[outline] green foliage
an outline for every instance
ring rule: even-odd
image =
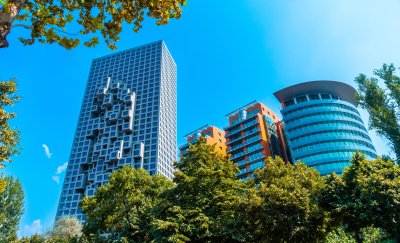
[[[279,158],[266,160],[267,167],[256,171],[254,179],[247,182],[235,178],[238,168],[227,157],[215,152],[214,147],[206,144],[204,138],[200,138],[197,142],[189,147],[188,154],[176,165],[177,171],[173,183],[161,176],[150,177],[146,171],[124,167],[113,173],[110,177],[109,183],[99,188],[94,197],[86,197],[81,204],[83,211],[88,217],[84,227],[85,238],[73,238],[68,242],[265,242],[381,242],[388,237],[398,240],[400,213],[399,206],[400,174],[399,167],[389,160],[378,159],[373,161],[367,161],[364,155],[356,153],[350,166],[339,176],[335,174],[322,178],[317,171],[301,163],[293,165],[286,163]]]
[[[14,242],[17,238],[17,233],[19,222],[24,210],[23,207],[24,193],[20,181],[17,179],[16,181],[12,176],[8,176],[4,178],[6,185],[5,189],[0,194],[0,242]]]
[[[146,16],[156,20],[157,25],[167,24],[171,18],[176,19],[180,18],[182,11],[181,6],[186,4],[186,0],[115,0],[111,1],[107,0],[62,0],[58,1],[48,0],[6,0],[0,3],[0,47],[6,47],[8,43],[5,38],[12,29],[11,23],[16,21],[30,26],[24,26],[31,31],[29,38],[20,38],[21,42],[26,45],[30,45],[37,41],[44,43],[56,43],[68,49],[74,48],[83,42],[84,45],[89,47],[97,45],[101,36],[111,49],[115,49],[123,25],[126,23],[133,26],[133,31],[138,32],[142,27],[142,23]]]
[[[380,230],[379,229],[372,226],[371,226],[361,229],[360,234],[360,242],[367,243],[376,243],[383,242],[385,238],[385,234]],[[325,243],[356,243],[357,241],[351,234],[347,232],[341,227],[340,227],[333,230],[329,233],[325,239]]]
[[[396,69],[393,64],[390,65],[384,64],[382,68],[374,71],[374,75],[378,77],[367,78],[365,74],[360,74],[355,80],[358,85],[358,94],[357,96],[360,106],[368,111],[369,115],[369,125],[371,129],[375,129],[378,134],[386,138],[389,142],[396,155],[397,160],[400,161],[400,126],[399,121],[400,109],[400,77],[395,74]],[[387,89],[386,90],[378,86],[379,78],[384,81]]]
[[[65,237],[57,237],[51,236],[47,237],[43,235],[37,234],[36,234],[29,237],[23,237],[18,241],[16,242],[21,243],[86,243],[99,242],[101,241],[94,240],[90,240],[83,235],[78,236],[76,235],[72,237],[67,238]]]
[[[335,229],[330,232],[329,233],[326,237],[325,240],[326,243],[357,243],[357,242],[351,234],[347,233],[346,233],[344,229],[340,227],[340,228]]]
[[[243,213],[239,220],[245,227],[241,233],[246,242],[259,242],[261,238],[263,242],[316,242],[325,238],[329,224],[329,213],[319,208],[318,199],[321,191],[324,186],[324,181],[316,170],[306,166],[302,163],[297,163],[293,165],[286,163],[280,158],[269,158],[266,163],[267,166],[255,172],[255,178],[242,200],[242,202],[238,211]]]
[[[129,166],[125,166],[111,174],[108,184],[104,185],[98,189],[93,197],[85,197],[81,203],[82,210],[88,216],[83,229],[84,234],[88,237],[99,241],[99,235],[107,233],[107,240],[119,240],[124,239],[130,242],[140,242],[149,241],[149,225],[151,221],[148,211],[160,202],[162,193],[173,186],[172,182],[160,175],[150,176],[147,171],[140,169],[134,169]]]
[[[17,87],[15,79],[8,81],[0,81],[0,169],[4,167],[4,162],[12,162],[11,156],[18,153],[19,137],[19,132],[14,128],[10,127],[9,123],[10,119],[14,118],[16,114],[8,112],[6,108],[14,105],[19,98],[15,94]]]
[[[24,237],[19,240],[19,243],[44,243],[46,242],[46,238],[44,236],[37,234],[35,234],[29,237]]]
[[[381,241],[385,238],[385,234],[380,230],[379,229],[372,226],[371,226],[361,229],[361,231],[363,243],[374,243],[383,242]]]
[[[358,152],[353,156],[352,165],[346,168],[341,177],[334,174],[327,177],[326,182],[327,186],[323,189],[321,200],[321,205],[325,208],[331,211],[336,224],[343,224],[349,231],[359,235],[361,229],[373,225],[384,230],[391,237],[400,240],[400,228],[398,222],[400,222],[400,168],[391,161],[379,158],[372,161],[367,161],[365,155]]]
[[[228,157],[216,152],[213,146],[206,145],[204,138],[200,138],[195,144],[189,147],[188,153],[180,162],[175,164],[177,168],[174,179],[175,187],[166,192],[165,199],[153,210],[153,214],[156,219],[153,224],[153,235],[156,242],[185,242],[189,241],[200,242],[219,242],[234,241],[235,235],[234,223],[235,221],[235,204],[239,199],[240,195],[244,192],[244,183],[236,178],[238,167],[231,162]]]
[[[19,152],[19,132],[14,128],[10,127],[9,120],[15,117],[15,113],[11,113],[6,110],[7,107],[14,105],[19,98],[15,95],[17,89],[15,79],[10,81],[0,81],[0,169],[4,168],[4,162],[10,162],[12,161],[11,157]],[[6,183],[1,177],[0,173],[0,193],[5,189]]]
[[[58,219],[57,219],[52,229],[48,233],[50,239],[64,239],[68,240],[81,235],[82,226],[80,222],[74,217],[63,217]]]

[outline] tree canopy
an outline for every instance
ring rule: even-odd
[[[47,233],[50,239],[68,240],[72,239],[75,237],[79,237],[81,234],[82,226],[80,222],[74,217],[64,217],[57,219],[54,224],[52,229]]]
[[[18,153],[19,137],[19,132],[14,128],[10,126],[9,121],[14,118],[16,114],[8,111],[6,108],[14,105],[18,101],[19,97],[15,95],[17,88],[15,80],[8,81],[0,81],[0,169],[4,167],[4,162],[11,162],[12,160],[11,156]]]
[[[321,197],[321,205],[332,213],[332,216],[337,224],[341,224],[350,232],[358,236],[363,228],[374,226],[382,229],[391,237],[400,240],[400,229],[399,225],[400,219],[400,168],[390,160],[383,160],[380,158],[369,162],[363,154],[357,152],[353,157],[352,164],[345,169],[342,176],[338,176],[334,174],[327,177],[326,184]]]
[[[23,205],[24,195],[22,187],[20,181],[17,179],[16,181],[12,176],[8,176],[3,179],[6,185],[5,189],[0,193],[0,242],[14,242],[17,238],[17,233],[20,219],[22,215],[24,210]]]
[[[266,167],[256,171],[254,181],[250,182],[238,211],[244,212],[239,219],[239,223],[245,224],[241,234],[245,235],[244,240],[252,242],[294,242],[316,242],[322,240],[328,232],[328,228],[330,220],[328,211],[322,209],[319,205],[319,199],[320,193],[324,186],[324,180],[315,169],[308,167],[302,163],[297,163],[294,165],[284,162],[281,158],[274,159],[270,157],[266,162]]]
[[[358,92],[357,96],[360,106],[368,111],[369,115],[369,127],[377,132],[381,136],[387,139],[395,154],[398,162],[400,161],[400,125],[399,121],[400,115],[400,77],[396,75],[396,67],[392,64],[388,65],[384,64],[381,69],[374,70],[374,77],[368,78],[365,74],[360,74],[355,80],[358,85]],[[382,80],[386,86],[386,90],[378,85],[379,80]]]
[[[214,151],[214,147],[206,144],[204,138],[199,138],[197,142],[189,147],[187,155],[175,164],[177,170],[173,182],[160,175],[150,176],[147,171],[126,166],[112,173],[108,183],[100,187],[92,197],[85,197],[80,205],[87,216],[83,229],[84,237],[71,239],[83,242],[278,242],[378,242],[387,238],[399,240],[400,200],[400,168],[391,161],[379,158],[368,162],[365,156],[357,152],[352,161],[352,165],[345,169],[342,175],[333,174],[322,178],[318,172],[302,163],[290,164],[279,158],[268,158],[265,162],[265,167],[255,171],[254,176],[246,181],[237,179],[238,167],[230,161],[228,157]]]
[[[98,189],[93,197],[85,197],[81,204],[83,212],[87,215],[87,219],[84,225],[83,232],[89,238],[99,239],[100,235],[107,234],[107,240],[117,240],[124,239],[130,242],[141,242],[148,241],[150,223],[149,210],[153,208],[160,200],[162,193],[173,186],[172,182],[160,175],[150,176],[147,171],[140,169],[134,169],[129,166],[125,166],[111,174],[108,184],[104,185]]]
[[[325,239],[325,243],[357,243],[357,241],[353,235],[347,232],[341,227],[340,227],[333,230],[329,233]],[[385,234],[379,229],[372,226],[371,226],[361,229],[360,236],[361,239],[360,242],[367,243],[376,243],[383,242],[386,238]],[[386,241],[389,242],[391,241]]]
[[[167,191],[165,197],[153,211],[155,220],[153,224],[153,235],[155,241],[164,242],[184,242],[188,241],[203,242],[223,242],[236,240],[234,224],[235,218],[235,205],[238,200],[240,195],[245,191],[244,183],[236,178],[236,173],[239,171],[237,166],[230,161],[228,157],[215,151],[214,146],[207,145],[204,138],[199,138],[195,144],[189,147],[187,155],[181,158],[181,161],[175,164],[177,171],[173,180],[175,187]]]
[[[182,11],[181,6],[186,4],[186,0],[115,0],[111,1],[105,0],[62,0],[58,1],[48,0],[4,0],[0,2],[0,48],[9,46],[6,36],[16,27],[24,27],[30,31],[30,36],[27,38],[21,36],[20,41],[26,45],[31,45],[37,41],[44,43],[57,43],[65,48],[70,49],[75,47],[82,43],[88,47],[98,45],[99,38],[103,38],[105,42],[111,49],[115,49],[122,27],[125,23],[132,26],[134,31],[138,31],[142,27],[142,23],[146,15],[155,20],[158,25],[167,24],[171,18],[176,19],[180,18]]]
[[[17,88],[15,80],[8,81],[0,81],[0,171],[4,166],[4,162],[12,162],[12,156],[18,153],[20,148],[19,145],[19,131],[14,128],[10,126],[10,120],[15,117],[16,114],[8,111],[8,108],[12,106],[16,103],[19,98],[15,94]],[[0,172],[0,193],[5,189],[6,183],[1,177],[2,174]]]

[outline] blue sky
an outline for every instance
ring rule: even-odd
[[[398,29],[400,4],[397,0],[297,0],[275,1],[269,0],[233,1],[188,1],[181,19],[160,27],[155,26],[153,21],[146,21],[142,30],[138,33],[131,32],[131,28],[124,29],[117,50],[122,50],[160,39],[164,39],[178,66],[178,143],[184,143],[183,135],[205,124],[213,124],[220,127],[227,125],[225,114],[253,100],[260,100],[279,114],[279,104],[272,94],[279,89],[300,82],[322,79],[338,80],[354,85],[354,77],[361,73],[372,74],[372,70],[379,67],[385,62],[400,65],[400,33]],[[57,181],[63,182],[65,164],[68,158],[91,61],[94,58],[112,53],[103,43],[95,48],[79,48],[69,51],[55,45],[37,45],[24,47],[16,38],[29,34],[23,29],[12,31],[8,39],[11,45],[8,49],[1,49],[0,79],[17,78],[19,85],[19,94],[23,97],[14,109],[18,114],[13,124],[21,130],[23,151],[5,170],[5,174],[11,174],[21,179],[26,194],[24,215],[21,224],[21,236],[48,229],[53,221],[61,188]],[[370,133],[379,154],[388,153],[387,143]],[[367,115],[363,112],[365,123]]]

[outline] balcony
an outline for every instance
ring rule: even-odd
[[[231,140],[225,144],[229,145],[236,142],[241,140],[243,138],[241,136],[235,139]]]
[[[226,143],[228,145],[236,142],[242,139],[258,133],[261,131],[260,128],[256,127],[258,128],[252,128],[254,129],[245,132],[244,136],[239,137]]]
[[[133,125],[132,121],[128,122],[123,123],[122,128],[124,132],[132,132],[132,129]]]
[[[98,105],[94,104],[95,105],[91,105],[89,108],[89,111],[93,113],[98,113],[99,108]]]
[[[227,150],[227,153],[231,153],[236,150],[242,148],[246,146],[248,146],[255,142],[260,141],[261,141],[261,137],[259,136],[255,136],[253,137],[252,137],[246,140],[246,141],[244,144],[240,144],[232,147]]]
[[[123,97],[123,102],[129,104],[130,104],[134,103],[135,97],[135,95],[133,94],[125,94]]]
[[[124,110],[121,115],[121,118],[132,118],[133,114],[133,110],[129,109],[130,110]]]
[[[111,85],[111,90],[116,90],[120,89],[120,82],[113,82]]]
[[[230,157],[232,158],[229,159],[233,160],[241,157],[245,155],[247,153],[243,151],[243,152],[238,153]]]
[[[97,133],[93,130],[87,130],[85,134],[88,139],[92,139],[95,138]]]
[[[118,118],[118,114],[117,112],[107,111],[106,113],[106,117],[105,115],[106,119],[107,119],[111,122],[115,123],[116,122]]]
[[[113,104],[112,100],[112,96],[107,94],[103,101],[102,106],[102,108],[108,108],[112,106]]]
[[[252,173],[256,170],[260,168],[262,168],[266,165],[264,165],[264,161],[262,161],[255,162],[256,160],[253,160],[253,161],[249,161],[245,164],[250,164],[250,168],[248,169],[244,168],[240,169],[240,172],[235,175],[238,177],[240,177],[248,173]],[[255,163],[253,163],[254,161]]]
[[[107,90],[107,88],[99,88],[97,91],[96,95],[102,97],[106,94]]]
[[[227,137],[227,138],[236,134],[239,132],[240,132],[255,125],[259,124],[258,120],[254,120],[244,124],[243,127],[229,131],[229,133],[224,136]]]
[[[238,166],[239,166],[239,167],[244,165],[248,163],[247,161],[243,159],[244,160],[241,160],[234,163]]]
[[[224,127],[224,130],[227,130],[237,126],[251,119],[252,118],[256,117],[258,114],[259,113],[255,114],[249,116],[245,119],[235,124],[227,126],[228,127]]]

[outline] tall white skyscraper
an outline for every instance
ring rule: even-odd
[[[75,216],[82,221],[86,219],[78,206],[79,202],[85,195],[92,196],[98,187],[108,182],[109,175],[115,170],[125,165],[146,169],[150,175],[160,174],[172,179],[174,170],[173,163],[176,159],[177,144],[176,135],[177,126],[176,118],[177,114],[176,109],[177,98],[176,91],[176,80],[177,76],[176,65],[164,42],[159,41],[95,59],[92,63],[73,143],[57,211],[56,218],[68,215]]]

